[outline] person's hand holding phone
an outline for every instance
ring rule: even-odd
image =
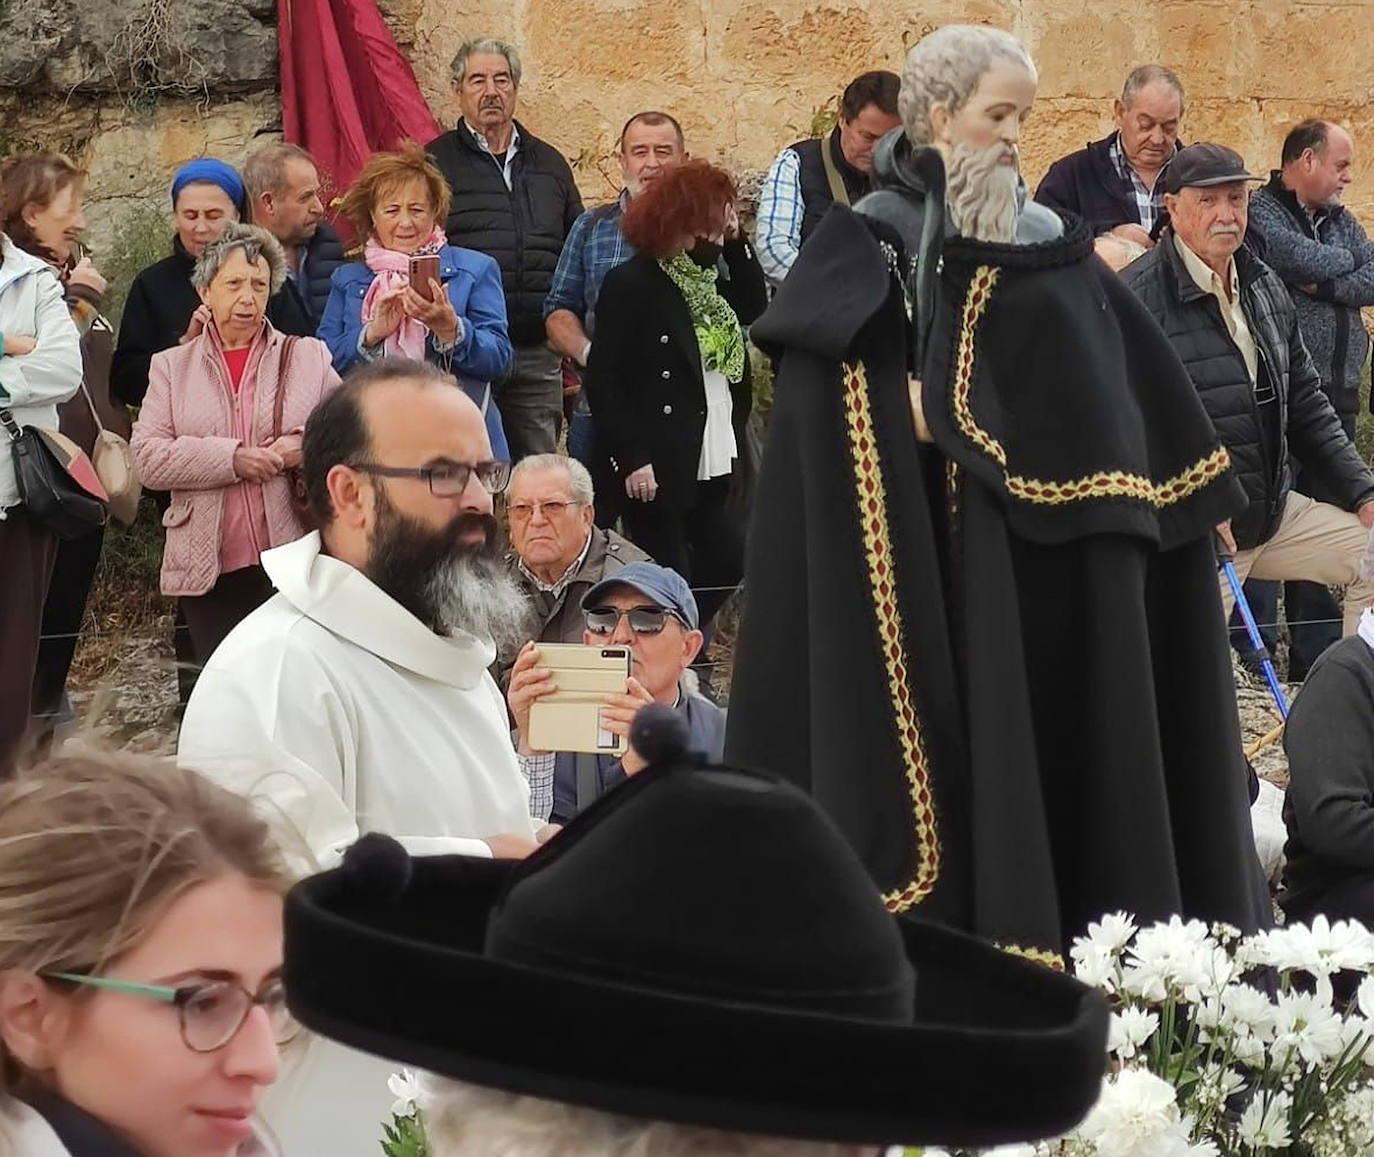
[[[644,707],[655,702],[654,698],[636,678],[630,676],[626,681],[626,691],[622,694],[609,696],[600,711],[599,719],[602,727],[613,735],[625,737],[627,741],[627,750],[621,761],[622,767],[627,776],[635,775],[647,766],[647,762],[628,742],[634,719]]]
[[[549,668],[540,665],[540,656],[536,643],[532,641],[523,646],[513,666],[508,687],[507,699],[517,732],[519,754],[527,756],[537,754],[528,744],[530,710],[534,702],[557,689],[553,673]]]
[[[457,341],[459,334],[459,320],[453,305],[437,280],[430,280],[431,299],[427,299],[410,286],[404,288],[403,307],[406,315],[421,322],[435,337],[441,345],[450,346]]]

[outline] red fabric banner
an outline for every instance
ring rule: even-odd
[[[412,68],[396,44],[373,0],[277,0],[279,56],[284,139],[310,150],[330,179],[336,196],[348,187],[371,152],[392,148],[407,137],[425,145],[441,132],[419,89]]]

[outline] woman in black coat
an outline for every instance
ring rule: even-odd
[[[703,624],[708,623],[743,576],[743,532],[726,505],[753,398],[744,329],[766,306],[766,283],[752,248],[740,234],[734,207],[737,193],[729,174],[703,162],[688,162],[672,168],[632,200],[622,220],[622,233],[638,255],[608,273],[598,298],[596,331],[584,386],[599,432],[628,498],[622,519],[629,536],[658,562],[679,571],[696,589]]]

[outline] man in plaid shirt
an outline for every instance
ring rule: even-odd
[[[655,179],[667,167],[688,157],[680,124],[666,112],[646,111],[631,117],[622,130],[617,151],[625,186],[617,199],[610,204],[584,211],[573,225],[563,247],[544,306],[545,329],[550,346],[575,366],[585,368],[594,329],[595,305],[607,272],[635,255],[620,232],[620,218],[630,199]],[[619,508],[616,498],[621,489],[595,450],[593,421],[584,396],[579,392],[569,421],[568,452],[591,471],[598,495],[597,524],[606,528],[614,524]]]
[[[1185,104],[1183,85],[1175,73],[1162,65],[1150,64],[1138,67],[1126,78],[1121,97],[1113,103],[1117,132],[1055,162],[1039,186],[1035,199],[1054,210],[1084,218],[1099,241],[1098,252],[1117,269],[1153,246],[1163,205],[1164,175],[1179,146],[1178,135]]]

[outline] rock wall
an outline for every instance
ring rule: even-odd
[[[1348,201],[1374,224],[1374,80],[1374,1],[1354,0],[925,0],[679,0],[471,0],[457,14],[450,0],[395,0],[395,24],[407,27],[420,84],[442,120],[454,115],[446,72],[454,49],[469,35],[492,34],[511,40],[526,56],[521,118],[581,162],[578,175],[589,196],[610,193],[611,148],[622,121],[639,109],[655,105],[680,115],[693,153],[741,168],[765,167],[780,147],[806,132],[814,111],[866,67],[899,68],[906,47],[927,30],[954,21],[996,24],[1028,43],[1041,74],[1040,98],[1025,131],[1024,166],[1034,182],[1054,158],[1108,132],[1111,100],[1131,66],[1157,60],[1176,68],[1189,91],[1185,138],[1219,140],[1239,149],[1258,173],[1276,165],[1281,138],[1294,123],[1312,114],[1346,122],[1355,132],[1357,176]]]
[[[531,129],[564,149],[590,202],[615,191],[614,137],[629,114],[654,105],[681,118],[693,153],[744,170],[764,168],[779,148],[807,132],[814,116],[856,72],[869,67],[899,67],[905,47],[930,28],[958,19],[1009,28],[1029,44],[1041,70],[1040,100],[1027,126],[1023,154],[1028,177],[1035,182],[1052,159],[1109,129],[1110,99],[1133,64],[1156,59],[1177,68],[1189,90],[1185,137],[1221,140],[1241,150],[1256,172],[1273,166],[1283,133],[1305,115],[1324,115],[1348,124],[1357,136],[1356,180],[1347,201],[1374,224],[1374,107],[1371,103],[1374,0],[927,0],[918,6],[886,0],[468,0],[380,0],[397,39],[412,56],[422,89],[442,122],[456,115],[447,77],[449,60],[461,40],[481,33],[506,38],[521,50],[526,68],[518,115]],[[55,144],[82,157],[91,169],[93,242],[107,246],[138,207],[161,204],[170,170],[189,156],[209,151],[235,162],[280,127],[275,94],[274,0],[0,0],[0,150]]]

